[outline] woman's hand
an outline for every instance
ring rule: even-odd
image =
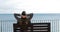
[[[25,23],[28,24],[28,22]]]

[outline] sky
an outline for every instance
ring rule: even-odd
[[[9,14],[16,13],[21,13],[22,11],[26,11],[28,13],[60,13],[60,0],[0,0],[0,14],[5,14],[5,13]]]

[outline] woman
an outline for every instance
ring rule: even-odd
[[[29,32],[27,30],[28,29],[28,26],[31,26],[31,18],[33,17],[33,13],[30,14],[26,14],[26,12],[24,11],[22,12],[21,16],[20,14],[16,14],[15,12],[14,17],[17,19],[17,23],[20,26],[21,29],[21,32]],[[32,29],[31,29],[31,32],[32,32]],[[31,27],[32,28],[32,27]]]

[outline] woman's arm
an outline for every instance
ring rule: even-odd
[[[19,15],[20,17],[20,14],[18,14],[14,13],[14,16],[17,20],[21,18],[18,18]]]
[[[30,17],[27,18],[30,19],[33,17],[33,13],[26,15]]]

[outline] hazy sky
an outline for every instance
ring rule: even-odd
[[[22,11],[26,11],[28,13],[60,13],[60,0],[0,0],[0,13],[4,13],[2,14],[7,13],[11,13],[9,14],[14,13],[21,13]]]

